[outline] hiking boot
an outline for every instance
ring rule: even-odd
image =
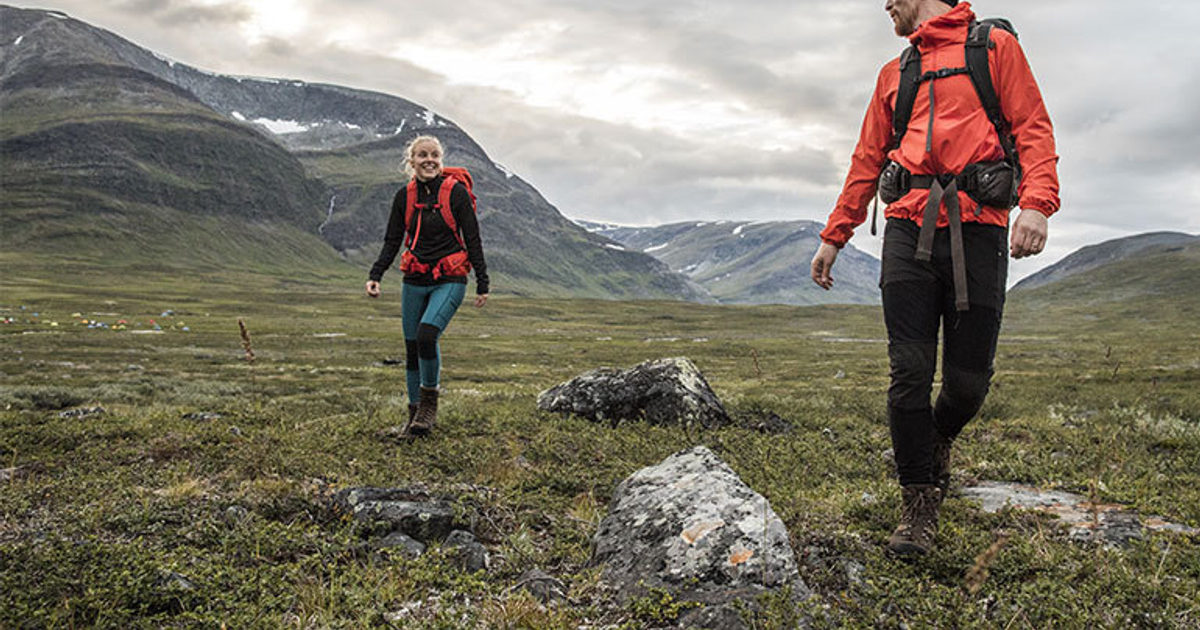
[[[944,498],[949,489],[951,478],[951,468],[950,463],[952,446],[953,440],[939,435],[935,439],[933,449],[933,471],[934,483],[942,492],[942,498]]]
[[[408,406],[408,412],[407,421],[398,437],[403,438],[409,438],[413,436],[412,428],[416,412],[418,408],[418,404],[410,403]]]
[[[933,549],[937,527],[938,513],[942,496],[942,489],[936,485],[929,484],[907,486],[902,488],[902,497],[903,503],[900,523],[889,539],[887,547],[890,552],[905,556],[925,555]]]
[[[438,395],[438,388],[420,387],[420,400],[409,428],[409,433],[418,436],[427,434],[432,430],[436,420]]]

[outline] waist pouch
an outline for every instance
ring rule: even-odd
[[[1021,177],[1019,170],[1006,160],[990,162],[977,162],[966,166],[961,173],[953,177],[959,190],[963,191],[980,206],[1009,209],[1017,205],[1018,197],[1017,193]],[[889,204],[896,202],[913,189],[929,189],[937,178],[948,184],[950,176],[913,175],[903,165],[889,159],[881,172],[878,186],[880,199]]]
[[[423,263],[409,250],[405,250],[402,255],[399,267],[401,271],[407,274],[421,274],[432,273],[432,277],[436,280],[444,276],[466,276],[470,272],[471,266],[466,252],[461,250],[443,257],[433,264]]]

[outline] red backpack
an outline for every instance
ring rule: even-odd
[[[458,227],[451,208],[451,193],[456,183],[461,183],[465,186],[470,198],[472,211],[477,212],[476,198],[473,192],[473,180],[467,169],[459,167],[444,167],[442,173],[443,179],[438,192],[438,200],[434,208],[439,211],[443,220],[458,241],[463,250],[447,255],[432,265],[420,262],[410,251],[416,244],[420,234],[420,215],[417,216],[417,225],[413,227],[413,217],[418,209],[427,209],[426,205],[417,203],[417,183],[415,179],[411,180],[406,187],[405,225],[406,229],[405,250],[401,257],[400,270],[406,273],[427,273],[431,271],[435,279],[445,276],[465,276],[471,269],[466,250],[466,246]]]

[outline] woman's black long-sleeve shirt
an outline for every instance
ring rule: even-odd
[[[417,203],[425,205],[425,210],[415,210],[410,228],[415,232],[419,213],[420,223],[419,240],[412,246],[412,253],[423,263],[432,265],[445,256],[461,250],[460,243],[435,207],[443,176],[425,182],[417,181]],[[490,288],[477,218],[471,203],[470,194],[462,183],[456,183],[451,191],[450,200],[451,210],[466,247],[467,255],[476,277],[477,294],[487,294]],[[404,224],[407,196],[406,187],[402,187],[394,197],[383,247],[369,274],[371,280],[378,281],[392,264],[403,246],[406,228]],[[406,273],[403,282],[421,286],[429,286],[444,282],[466,283],[466,276],[443,276],[435,280],[430,272],[422,274]]]

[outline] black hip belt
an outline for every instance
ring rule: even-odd
[[[886,203],[894,203],[913,189],[931,189],[934,181],[939,181],[944,189],[953,180],[957,189],[965,193],[979,205],[1007,209],[1014,207],[1017,203],[1017,192],[1021,177],[1019,170],[1006,160],[991,162],[980,162],[969,164],[959,174],[913,174],[905,167],[894,161],[887,162],[879,178],[879,197]],[[977,207],[976,214],[981,211]]]
[[[1006,209],[1014,207],[1017,202],[1017,192],[1021,176],[1019,168],[1005,160],[969,164],[961,173],[935,175],[923,174],[915,175],[898,162],[889,160],[881,173],[878,184],[879,196],[886,204],[894,203],[914,189],[926,189],[930,191],[922,217],[915,259],[926,261],[931,259],[939,207],[945,202],[949,222],[956,308],[960,311],[969,309],[962,231],[962,217],[957,193],[961,190],[977,203],[975,215],[980,215],[983,205]]]

